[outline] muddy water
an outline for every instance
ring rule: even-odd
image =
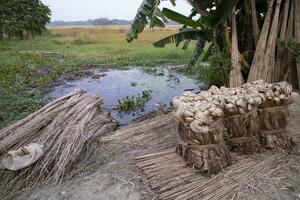
[[[154,68],[150,70],[146,70],[141,68],[131,68],[126,70],[112,69],[103,71],[103,69],[92,69],[93,74],[95,75],[77,80],[67,81],[64,84],[56,86],[51,92],[46,95],[46,101],[52,101],[72,91],[77,88],[81,88],[87,91],[99,94],[103,99],[104,104],[103,105],[104,109],[111,111],[112,115],[121,125],[126,124],[143,115],[156,110],[161,106],[170,107],[170,103],[174,97],[180,95],[184,90],[188,89],[196,92],[200,90],[201,85],[194,80],[173,70],[166,68]],[[115,109],[119,99],[121,99],[127,96],[131,96],[140,94],[145,90],[152,90],[151,99],[145,104],[144,108],[129,112],[119,112]]]

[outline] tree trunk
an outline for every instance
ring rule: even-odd
[[[287,28],[287,39],[294,38],[295,38],[295,29],[296,25],[295,22],[296,18],[295,7],[295,2],[294,0],[290,2],[290,11],[288,23]],[[298,88],[298,83],[297,68],[295,63],[291,63],[290,67],[290,71],[288,80],[292,83],[293,88]]]
[[[295,38],[297,43],[300,43],[300,2],[299,0],[295,0],[295,11],[294,9],[295,18],[294,23],[295,23],[294,27],[295,25]],[[296,61],[297,73],[298,81],[297,79],[298,83],[298,89],[300,89],[300,56],[298,56]]]
[[[277,0],[275,11],[273,18],[272,24],[269,36],[265,54],[264,57],[265,57],[264,61],[263,74],[262,74],[264,78],[267,82],[272,82],[276,81],[274,78],[273,74],[275,70],[275,56],[276,50],[275,52],[276,46],[276,42],[278,30],[279,14],[281,2],[281,0]]]
[[[273,77],[274,75],[274,81],[277,82],[281,81],[283,76],[283,74],[288,73],[289,69],[287,69],[287,55],[285,51],[281,49],[277,51],[276,56],[276,63],[274,72]],[[283,11],[281,14],[282,16],[280,24],[281,24],[280,29],[279,37],[281,41],[286,41],[287,37],[288,21],[289,14],[290,0],[285,0]]]
[[[241,70],[240,55],[238,48],[237,30],[236,23],[236,19],[235,6],[232,11],[232,29],[231,48],[231,54],[232,68],[229,77],[229,86],[232,87],[236,87],[241,86],[244,82]]]
[[[258,42],[260,31],[258,25],[257,19],[256,4],[255,0],[250,0],[251,12],[252,20],[253,32],[255,44],[256,47]]]

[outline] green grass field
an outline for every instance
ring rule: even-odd
[[[36,110],[43,105],[42,100],[44,92],[53,85],[53,81],[64,74],[73,73],[79,73],[87,66],[110,67],[143,66],[154,66],[160,64],[164,64],[179,65],[187,63],[192,53],[192,47],[185,51],[172,45],[159,49],[153,47],[152,43],[157,40],[166,36],[174,33],[178,30],[179,26],[169,26],[164,29],[146,30],[141,34],[138,40],[128,43],[125,39],[128,26],[80,26],[76,27],[48,27],[48,32],[29,40],[8,40],[0,41],[0,128],[10,123],[18,120]]]
[[[170,45],[165,48],[159,49],[153,47],[152,43],[157,40],[166,36],[174,33],[178,30],[179,26],[171,26],[164,29],[147,30],[140,35],[139,39],[131,43],[127,43],[125,39],[126,33],[128,29],[128,26],[89,26],[85,27],[52,27],[48,30],[52,35],[50,41],[55,44],[51,46],[63,53],[72,60],[77,63],[100,63],[118,66],[128,65],[151,66],[158,64],[184,64],[191,52],[189,51],[184,52],[179,48]]]

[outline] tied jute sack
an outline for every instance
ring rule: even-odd
[[[176,152],[183,157],[186,162],[186,166],[193,167],[193,169],[198,172],[204,173],[210,176],[211,174],[216,173],[220,171],[224,168],[230,165],[231,159],[228,149],[224,142],[223,135],[224,126],[222,120],[218,120],[211,124],[207,132],[196,132],[192,131],[190,127],[187,126],[182,122],[177,119],[176,124],[177,130],[178,144],[176,148]]]
[[[258,114],[257,109],[253,109],[245,114],[241,114],[231,115],[225,117],[225,127],[226,125],[225,137],[230,151],[239,152],[239,153],[248,154],[259,153],[263,151],[262,145],[261,145],[259,137],[259,133],[260,123]]]
[[[279,149],[277,148],[286,149],[291,149],[294,144],[293,140],[287,136],[287,132],[286,128],[288,124],[288,118],[289,114],[287,105],[283,105],[285,106],[268,107],[259,109],[260,127],[260,138],[263,145],[266,149]]]

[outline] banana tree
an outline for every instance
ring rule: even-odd
[[[160,0],[143,0],[141,5],[139,8],[135,18],[127,34],[127,41],[130,42],[137,38],[139,33],[143,31],[149,21],[150,28],[156,27],[164,27],[164,23],[168,20],[174,21],[182,25],[182,26],[177,33],[164,38],[154,43],[154,47],[160,48],[164,47],[168,44],[174,44],[177,46],[183,42],[183,49],[186,49],[191,40],[196,41],[195,48],[190,60],[189,66],[194,66],[202,51],[205,41],[210,41],[222,51],[226,49],[228,58],[230,55],[230,39],[228,29],[223,26],[224,22],[228,17],[228,15],[237,2],[237,0],[222,0],[218,5],[216,1],[200,1],[190,0],[189,3],[194,7],[188,17],[167,8],[159,9]],[[197,20],[192,19],[196,14],[200,14],[202,16]],[[173,5],[177,5],[175,1],[172,1]],[[224,71],[222,64],[221,63],[220,68]],[[223,83],[223,84],[227,85],[228,81]],[[212,8],[217,6],[216,10]],[[224,40],[219,38],[227,38]],[[227,81],[227,78],[223,79]]]
[[[168,20],[172,20],[182,24],[182,28],[175,34],[162,39],[154,43],[154,47],[163,47],[168,44],[172,43],[178,45],[183,42],[183,49],[186,49],[191,40],[197,41],[193,55],[192,54],[190,65],[194,65],[202,51],[204,45],[204,41],[208,41],[212,42],[212,47],[217,47],[215,51],[226,58],[231,59],[232,64],[229,80],[230,86],[238,86],[243,83],[243,78],[248,81],[253,81],[259,79],[263,79],[269,82],[276,82],[282,80],[282,75],[284,72],[286,59],[282,53],[278,51],[274,41],[278,38],[287,42],[289,38],[293,38],[299,44],[300,27],[299,18],[300,1],[290,0],[272,0],[268,1],[262,0],[205,0],[186,0],[194,7],[190,16],[185,16],[181,14],[165,8],[159,9],[160,0],[143,0],[141,5],[127,35],[127,41],[130,42],[137,38],[139,33],[142,32],[147,24],[152,28],[156,26],[163,27]],[[289,77],[289,81],[291,81],[295,87],[300,86],[300,60],[299,57],[291,67],[292,74],[297,74],[296,77]],[[248,66],[249,74],[247,73],[242,75],[243,66]],[[201,16],[198,20],[192,20],[196,13]],[[175,6],[176,0],[171,0],[172,4]],[[253,56],[244,56],[252,52]],[[219,68],[222,70],[222,63]],[[243,52],[241,55],[239,50]]]

